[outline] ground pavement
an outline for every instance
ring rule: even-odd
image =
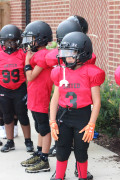
[[[25,168],[20,165],[20,162],[30,157],[30,153],[27,153],[25,148],[23,135],[20,126],[19,127],[19,135],[16,139],[15,137],[15,142],[16,150],[8,152],[9,153],[1,153],[0,151],[0,180],[49,180],[51,176],[54,172],[56,163],[56,158],[54,157],[50,157],[49,160],[51,168],[51,172],[31,173],[27,173],[25,172]],[[116,154],[92,142],[90,143],[89,154],[89,170],[94,176],[94,180],[116,180],[120,179],[120,162],[116,162],[113,158],[117,155]],[[66,180],[75,180],[79,179],[74,176],[74,171],[75,161],[73,152],[72,152],[69,160],[66,175]],[[32,117],[30,113],[29,113],[32,129],[32,139],[34,142],[35,149],[36,149],[37,141],[37,137],[36,133],[34,129],[34,125]],[[5,145],[6,140],[2,140]]]

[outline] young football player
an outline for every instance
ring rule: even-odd
[[[71,32],[65,36],[62,40],[59,48],[58,59],[62,59],[64,63],[52,70],[51,77],[54,83],[55,87],[53,96],[51,100],[50,109],[50,124],[52,137],[56,140],[56,155],[57,159],[56,170],[56,177],[50,180],[63,180],[65,173],[67,165],[68,160],[71,152],[71,146],[74,139],[74,150],[75,156],[77,163],[78,174],[79,180],[87,180],[87,174],[88,152],[89,142],[93,139],[94,133],[95,125],[99,112],[101,104],[100,99],[100,85],[104,82],[105,78],[105,72],[96,66],[92,64],[85,64],[92,56],[92,44],[90,38],[82,32]],[[93,104],[93,109],[91,113],[91,104]]]
[[[3,115],[0,109],[0,138],[6,138],[6,133],[3,119]],[[17,124],[18,120],[16,116],[14,116],[14,137],[17,137],[18,135],[18,128]],[[0,45],[0,51],[2,51],[1,44]]]
[[[1,110],[0,112],[0,134],[2,129],[1,127],[2,125],[1,118]],[[0,146],[2,146],[2,143],[0,139]],[[1,44],[0,46],[0,51],[2,51]],[[3,123],[4,125],[4,122]],[[0,135],[0,137],[1,137],[1,136]]]
[[[23,34],[23,45],[28,52],[27,51],[25,66],[26,75],[28,82],[27,89],[28,95],[27,106],[29,110],[31,110],[33,118],[35,122],[35,128],[38,135],[37,153],[36,151],[30,158],[25,161],[21,162],[21,166],[28,167],[24,170],[27,172],[31,172],[33,173],[45,171],[50,171],[50,168],[48,160],[48,155],[51,143],[51,136],[49,124],[49,119],[48,114],[50,98],[53,83],[50,77],[51,71],[53,69],[46,64],[45,56],[50,51],[46,49],[47,44],[52,41],[52,32],[50,26],[46,23],[42,21],[34,21],[26,26],[25,30]]]
[[[27,99],[27,95],[26,80],[24,71],[25,59],[25,55],[21,49],[19,49],[20,43],[21,35],[20,31],[18,27],[14,25],[8,24],[3,27],[0,32],[0,36],[1,46],[3,50],[1,51],[0,52],[0,108],[3,114],[3,119],[5,124],[5,128],[7,136],[7,143],[1,148],[1,152],[8,152],[15,149],[14,138],[14,111],[17,116],[20,122],[23,132],[24,135],[26,148],[27,152],[32,152],[33,150],[33,143],[31,140],[31,136],[29,118],[28,118],[26,101]]]
[[[88,31],[88,24],[87,22],[83,17],[79,16],[75,15],[77,16],[71,16],[66,20],[60,23],[57,28],[56,32],[56,36],[58,45],[59,48],[59,45],[65,35],[71,32],[77,31],[78,32],[82,32],[86,34]],[[56,48],[49,52],[46,56],[46,61],[49,66],[53,66],[58,65],[58,61],[57,57],[58,53],[58,48]],[[49,152],[49,156],[52,157],[56,155],[56,145],[54,144],[50,150]],[[84,63],[88,64],[95,64],[96,60],[96,57],[94,53],[92,53],[92,58]],[[88,180],[94,179],[93,178],[93,174],[92,176],[88,170],[87,175]],[[75,176],[79,176],[78,175],[77,169],[75,164]],[[72,150],[74,149],[74,145],[71,146]],[[53,178],[55,174],[54,172],[53,176]]]
[[[65,35],[71,32],[77,31],[78,32],[82,32],[86,34],[88,31],[88,24],[87,22],[83,17],[75,15],[76,16],[71,16],[66,20],[62,21],[58,26],[56,32],[56,37],[58,45],[59,48],[59,45]],[[58,48],[57,48],[49,52],[46,56],[46,61],[49,66],[53,66],[58,65],[58,60],[56,56],[58,55]],[[95,64],[96,60],[96,57],[94,53],[92,53],[92,58],[86,62],[85,63],[91,64]]]
[[[0,147],[2,144],[1,139],[0,141]],[[1,120],[1,111],[0,113],[0,122]],[[0,46],[0,52],[2,49],[0,44]],[[1,122],[0,124],[0,129],[1,127]],[[0,130],[1,132],[1,128]]]
[[[120,86],[120,66],[118,66],[115,71],[114,76],[115,74],[115,79],[116,83]]]

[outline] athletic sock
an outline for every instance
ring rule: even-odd
[[[67,166],[67,162],[69,161],[65,160],[67,161],[62,161],[62,162],[57,160],[56,167],[56,179],[62,179],[63,180],[64,178],[65,173]]]
[[[88,161],[82,163],[78,162],[77,163],[78,177],[81,178],[87,178],[87,169]]]
[[[31,138],[25,138],[25,143],[32,141],[31,140]]]
[[[41,153],[41,155],[40,156],[43,161],[46,162],[48,161],[48,153]]]
[[[37,147],[37,151],[38,155],[41,155],[42,153],[42,147],[38,146]]]
[[[14,140],[13,139],[9,139],[6,141],[12,144],[14,143]]]
[[[42,147],[38,146],[37,145],[37,150],[40,151],[42,151]]]

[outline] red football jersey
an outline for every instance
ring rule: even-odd
[[[29,82],[28,83],[27,89],[28,91],[28,100],[27,104],[28,108],[29,109],[36,112],[48,113],[48,111],[50,99],[51,92],[53,83],[50,77],[51,72],[52,68],[51,68],[46,64],[45,55],[49,52],[46,48],[35,53],[30,62],[30,63],[33,69],[36,65],[37,65],[43,68],[43,69],[40,73],[33,81]]]
[[[119,65],[115,71],[115,80],[118,85],[120,85],[120,67]]]
[[[96,60],[96,56],[93,52],[92,54],[92,58],[85,62],[85,64],[95,64]]]
[[[46,62],[48,66],[53,67],[53,66],[58,65],[58,60],[56,56],[58,55],[58,49],[54,49],[50,51],[49,52],[46,56],[45,59],[46,57]]]
[[[0,47],[0,51],[2,51],[1,45]]]
[[[58,65],[58,60],[56,56],[58,55],[58,49],[54,49],[52,50],[47,54],[45,58],[46,58],[46,62],[48,66],[52,67],[56,65]],[[96,60],[96,57],[94,53],[92,54],[92,58],[86,62],[84,63],[87,64],[95,64]],[[63,63],[62,60],[61,63]]]
[[[25,55],[21,49],[19,50],[18,50],[10,55],[4,52],[5,51],[0,51],[0,85],[4,87],[5,88],[14,90],[15,89],[19,88],[24,81],[25,83],[26,78],[25,77],[24,69],[25,61]]]
[[[59,100],[59,105],[63,107],[69,106],[70,107],[77,108],[81,108],[91,104],[93,104],[92,99],[91,91],[91,87],[98,86],[99,86],[104,82],[105,78],[105,73],[103,70],[96,66],[91,64],[86,64],[75,70],[69,69],[70,68],[65,68],[65,78],[69,83],[67,87],[65,87],[65,85],[60,86],[61,80],[63,80],[63,68],[59,66],[53,69],[51,75],[51,77],[53,81],[56,86],[59,86],[59,91],[60,95]]]

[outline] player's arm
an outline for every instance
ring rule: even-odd
[[[93,87],[91,88],[92,96],[93,103],[93,107],[90,120],[90,121],[88,122],[93,123],[95,124],[98,117],[101,105],[100,91],[100,87],[98,86]]]
[[[26,57],[25,66],[26,76],[28,81],[32,81],[39,75],[43,68],[36,65],[33,70],[31,67],[30,69],[30,61],[34,54],[33,52],[29,51],[28,50]]]
[[[57,135],[59,134],[59,130],[56,122],[56,116],[58,107],[59,95],[59,87],[57,86],[55,86],[54,92],[51,100],[50,107],[50,123],[52,138],[53,136],[54,140],[58,140],[58,136]]]
[[[100,92],[100,88],[99,86],[95,86],[91,88],[92,96],[93,103],[93,107],[91,115],[90,120],[87,126],[86,126],[78,133],[81,133],[85,131],[85,132],[82,139],[84,142],[88,142],[88,143],[93,139],[95,126],[96,121],[99,114],[100,109],[101,105]]]
[[[58,107],[59,95],[59,87],[57,86],[55,86],[53,95],[51,100],[50,107],[50,122],[52,120],[56,120],[56,116]]]

